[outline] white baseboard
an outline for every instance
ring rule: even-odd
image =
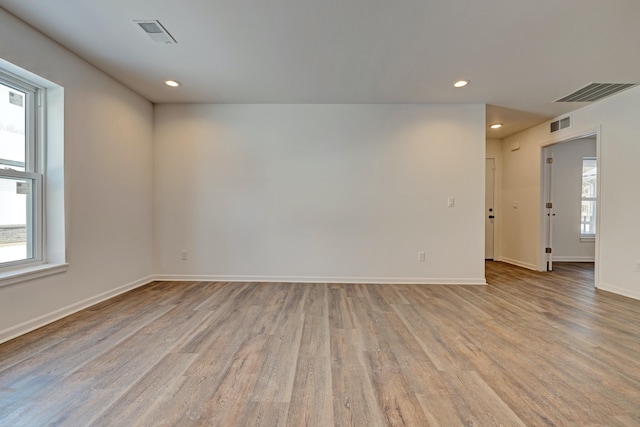
[[[640,300],[640,291],[627,289],[607,284],[600,283],[596,285],[597,289],[613,293],[620,295],[638,300]]]
[[[414,278],[406,277],[402,278],[384,277],[344,277],[322,276],[261,276],[227,275],[155,275],[153,280],[160,281],[202,281],[225,282],[265,282],[270,283],[274,282],[295,283],[340,283],[363,284],[420,284],[431,285],[435,284],[454,285],[486,285],[486,280],[482,278],[473,279],[465,278]]]
[[[593,256],[558,256],[554,255],[553,258],[553,262],[595,262],[595,257]]]
[[[72,314],[113,297],[149,283],[153,281],[153,276],[148,276],[143,278],[103,293],[49,313],[0,331],[0,343],[8,341],[14,338],[27,333]]]
[[[494,260],[498,261],[503,262],[514,265],[531,270],[537,271],[537,267],[536,265],[523,262],[516,260],[511,259],[502,257],[499,257]]]

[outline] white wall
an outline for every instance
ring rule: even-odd
[[[498,160],[502,158],[502,140],[498,139],[486,139],[486,158],[494,158]],[[498,161],[495,162],[498,163]]]
[[[502,148],[502,160],[500,210],[501,214],[499,225],[500,234],[499,241],[500,251],[495,260],[504,261],[527,268],[536,269],[537,265],[539,229],[540,165],[540,148],[535,140],[530,140],[530,129],[503,140]]]
[[[156,272],[167,278],[202,278],[226,280],[264,280],[449,283],[484,283],[483,250],[484,159],[485,155],[484,105],[161,105],[155,107],[155,247]],[[456,207],[447,209],[448,196],[456,197]],[[418,251],[426,251],[426,263],[418,262]],[[181,249],[189,250],[188,260],[181,261]]]
[[[582,175],[583,157],[596,157],[596,138],[584,138],[555,145],[551,147],[553,154],[553,212],[557,215],[553,216],[553,261],[595,261],[595,241],[581,241],[580,225],[581,215]]]
[[[640,299],[640,273],[636,271],[640,258],[640,228],[638,222],[640,207],[640,193],[634,190],[636,183],[640,181],[640,169],[637,164],[640,157],[640,121],[637,116],[640,109],[640,87],[626,91],[573,112],[573,127],[549,135],[549,121],[505,139],[503,150],[503,189],[504,209],[511,214],[504,217],[505,225],[502,237],[503,258],[535,268],[540,264],[539,242],[540,238],[540,207],[541,145],[557,142],[599,131],[600,150],[599,155],[600,200],[596,261],[597,265],[596,287]],[[509,152],[511,142],[520,142],[521,150]],[[513,210],[509,204],[514,200],[519,200],[519,209]]]
[[[153,109],[150,103],[31,28],[0,9],[0,57],[64,87],[65,109],[64,149],[66,205],[66,232],[68,271],[64,273],[0,288],[0,342],[84,306],[147,280],[152,273],[152,159]],[[56,235],[55,230],[49,230],[50,235]]]

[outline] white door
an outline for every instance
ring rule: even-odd
[[[495,221],[494,198],[495,172],[495,158],[486,158],[485,179],[485,259],[490,259],[491,261],[494,257],[494,219]]]

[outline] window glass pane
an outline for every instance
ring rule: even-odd
[[[24,260],[33,258],[33,246],[32,242],[33,228],[33,180],[4,177],[0,177],[0,213],[0,263]]]
[[[25,171],[26,149],[25,127],[26,119],[26,94],[22,92],[0,83],[0,169],[8,168],[19,171]]]
[[[582,198],[596,198],[597,171],[596,160],[587,158],[583,160],[582,183]]]
[[[584,201],[583,199],[582,203],[581,218],[582,216],[581,225],[581,234],[595,234],[595,227],[596,211],[595,209],[596,205],[596,201]]]

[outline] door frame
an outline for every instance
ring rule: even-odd
[[[549,139],[544,141],[539,144],[540,154],[540,178],[539,225],[539,235],[537,267],[539,271],[547,271],[547,259],[545,250],[548,233],[547,211],[545,197],[549,179],[546,161],[547,150],[550,146],[587,137],[595,137],[596,141],[596,162],[598,170],[597,190],[596,199],[596,224],[595,253],[595,266],[594,275],[595,287],[598,288],[600,283],[599,274],[600,248],[600,243],[601,195],[601,126],[593,128],[589,128],[570,130],[558,132],[561,135],[553,136]]]
[[[485,184],[486,182],[486,176],[487,172],[486,168],[487,160],[493,160],[493,186],[492,190],[493,196],[493,215],[496,216],[497,206],[498,204],[496,200],[497,184],[497,164],[497,157],[485,157]],[[492,233],[493,241],[492,256],[491,260],[495,260],[497,258],[496,254],[497,234],[497,229],[495,219],[492,223]],[[485,205],[484,209],[485,213],[485,221],[487,216],[491,214],[486,211],[486,198],[487,188],[485,188]],[[486,257],[486,224],[485,226],[485,261],[490,259]]]

